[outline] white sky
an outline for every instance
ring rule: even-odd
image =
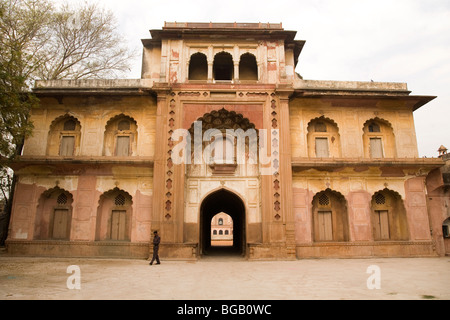
[[[307,40],[296,70],[307,80],[330,80],[400,82],[406,82],[413,95],[432,95],[438,98],[415,112],[416,129],[420,156],[435,157],[439,147],[443,145],[450,149],[450,0],[276,0],[221,0],[92,0],[113,11],[118,19],[120,30],[131,46],[141,50],[141,38],[150,38],[149,29],[161,29],[165,21],[194,22],[282,22],[285,29],[298,31],[296,40]],[[128,78],[140,78],[140,58],[134,68]],[[86,0],[70,0],[69,2],[83,2]],[[56,3],[63,0],[52,0]]]

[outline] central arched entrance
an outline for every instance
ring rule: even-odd
[[[200,210],[200,254],[208,256],[216,254],[245,255],[246,240],[245,231],[245,206],[241,198],[232,192],[222,189],[207,196],[202,203]],[[220,248],[211,247],[211,222],[214,216],[222,212],[227,214],[233,219],[233,246],[225,251]]]

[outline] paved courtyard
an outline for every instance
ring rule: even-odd
[[[161,265],[149,266],[147,261],[142,260],[21,258],[0,255],[0,300],[33,299],[60,299],[65,300],[90,299],[201,300],[277,300],[330,299],[334,300],[347,299],[405,299],[409,300],[422,299],[433,299],[446,300],[450,299],[450,257],[442,258],[331,260],[266,261],[260,262],[221,257],[203,259],[195,262],[175,261],[162,261]],[[78,283],[81,289],[68,289]],[[370,288],[379,285],[380,289],[369,290],[368,283]],[[71,266],[78,266],[73,269],[67,269]]]

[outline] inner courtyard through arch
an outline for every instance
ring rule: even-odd
[[[211,247],[233,247],[233,220],[231,216],[223,212],[214,216],[211,221]]]
[[[201,208],[201,247],[200,249],[203,256],[218,255],[245,255],[246,240],[245,233],[245,207],[241,199],[232,192],[223,189],[210,194],[203,202]]]

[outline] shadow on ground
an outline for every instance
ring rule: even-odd
[[[239,259],[244,259],[245,257],[241,252],[240,250],[234,247],[213,246],[209,248],[208,249],[201,257],[202,260],[215,259],[230,259],[230,258],[234,260]]]

